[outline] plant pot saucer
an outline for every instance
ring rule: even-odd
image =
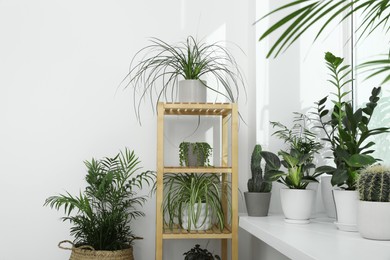
[[[357,232],[357,230],[358,232],[357,225],[346,224],[337,222],[336,220],[334,223],[339,230],[349,232]]]
[[[305,219],[301,220],[291,219],[286,218],[283,220],[287,223],[292,224],[306,224],[310,223],[310,219]]]

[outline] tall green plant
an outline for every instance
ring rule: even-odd
[[[142,207],[146,200],[146,196],[137,196],[137,190],[143,188],[145,183],[150,184],[154,183],[154,173],[150,171],[139,173],[137,172],[142,168],[139,166],[140,162],[133,151],[127,149],[112,158],[107,157],[101,160],[93,160],[84,162],[87,168],[87,174],[85,178],[87,185],[84,191],[75,196],[68,193],[52,196],[46,199],[44,205],[58,210],[62,207],[66,216],[62,217],[62,221],[69,221],[72,226],[69,234],[75,237],[74,241],[77,246],[86,245],[92,246],[96,250],[117,250],[128,248],[136,237],[131,228],[132,221],[145,215],[138,207]]]
[[[336,167],[326,166],[316,168],[316,172],[325,172],[333,174],[332,181],[332,185],[343,186],[350,191],[356,189],[356,180],[360,169],[377,161],[370,155],[375,151],[371,148],[376,144],[369,138],[375,135],[389,133],[389,127],[382,127],[370,129],[369,124],[378,102],[381,88],[373,88],[369,100],[364,107],[353,110],[352,103],[348,97],[349,91],[347,90],[348,84],[352,79],[348,79],[349,71],[349,65],[342,65],[343,59],[328,52],[325,56],[326,64],[330,71],[331,79],[328,81],[336,88],[336,92],[331,94],[336,97],[331,101],[332,107],[328,109],[326,103],[329,97],[325,97],[318,102],[316,114],[318,118],[319,125],[318,126],[326,136],[323,140],[329,144],[333,153],[333,157]]]
[[[276,13],[288,11],[285,16],[272,25],[260,36],[259,41],[266,39],[280,29],[282,29],[282,31],[270,48],[267,57],[276,57],[286,50],[306,32],[315,25],[321,25],[314,39],[315,42],[333,20],[340,23],[355,14],[359,14],[362,19],[359,23],[355,32],[358,36],[358,40],[368,37],[375,31],[380,30],[386,35],[389,31],[389,26],[390,4],[389,0],[339,0],[335,1],[329,0],[293,0],[288,3],[275,9],[259,19],[257,22]],[[386,54],[383,58],[370,61],[363,63],[360,67],[368,69],[371,73],[369,77],[377,76],[379,73],[385,76],[383,82],[390,80],[390,56]],[[384,52],[389,52],[385,49]]]

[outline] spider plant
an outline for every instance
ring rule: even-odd
[[[130,69],[124,80],[126,88],[131,86],[134,91],[134,108],[138,120],[140,121],[140,107],[143,100],[148,96],[150,100],[152,107],[161,100],[170,101],[175,101],[179,80],[183,79],[188,80],[201,80],[204,87],[221,95],[231,102],[236,102],[238,99],[240,86],[244,87],[244,80],[240,69],[235,59],[229,50],[220,44],[220,42],[215,42],[210,44],[199,41],[190,35],[185,41],[173,44],[168,43],[160,39],[154,37],[150,39],[151,44],[143,48],[135,54],[130,64]],[[207,76],[216,80],[217,86],[210,86],[201,79]]]
[[[189,229],[197,223],[201,222],[201,226],[205,223],[207,216],[210,216],[212,220],[215,219],[218,226],[221,230],[224,228],[225,220],[224,211],[221,199],[222,191],[221,174],[193,173],[185,173],[181,174],[168,174],[164,175],[164,187],[166,187],[163,204],[164,220],[171,229],[177,221],[181,227],[183,222],[183,212],[188,211],[188,219],[185,220],[188,224]],[[202,220],[200,216],[202,203],[206,204],[205,211],[206,217]],[[226,192],[228,193],[229,189],[227,187]],[[229,199],[229,194],[225,194],[226,195]],[[225,187],[229,186],[228,182]],[[230,209],[230,201],[228,205]]]
[[[333,20],[340,23],[355,14],[360,14],[362,18],[355,32],[358,36],[358,41],[370,36],[375,30],[381,30],[384,34],[388,34],[389,28],[390,1],[386,0],[339,0],[335,1],[327,0],[294,0],[270,12],[255,22],[257,22],[269,16],[282,11],[291,10],[285,16],[270,27],[260,36],[259,41],[263,40],[275,32],[279,29],[284,28],[281,34],[272,45],[267,55],[267,59],[272,56],[275,57],[286,50],[307,31],[313,26],[317,24],[322,25],[315,36],[314,41],[316,41]],[[385,74],[384,83],[390,79],[389,70],[390,56],[388,55],[382,59],[377,59],[363,63],[360,67],[367,68],[372,72],[368,77],[375,76],[379,74]]]
[[[61,220],[68,221],[73,225],[70,230],[70,234],[75,237],[74,243],[76,246],[87,245],[91,246],[96,250],[119,250],[127,248],[131,245],[136,236],[133,232],[130,225],[136,218],[144,216],[144,214],[138,207],[143,205],[146,200],[146,196],[137,196],[137,190],[142,189],[145,183],[150,184],[154,183],[154,173],[150,171],[146,171],[141,173],[136,173],[141,169],[140,162],[133,151],[127,149],[112,158],[105,158],[101,160],[93,160],[84,162],[87,168],[87,174],[85,178],[87,185],[84,191],[75,196],[68,193],[52,196],[46,199],[44,205],[58,210],[63,207],[65,215]]]

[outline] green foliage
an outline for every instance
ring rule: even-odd
[[[62,221],[69,221],[72,225],[70,232],[75,238],[75,243],[77,246],[86,245],[92,246],[95,250],[117,250],[128,248],[136,237],[133,233],[130,225],[132,221],[139,217],[144,216],[144,213],[137,208],[142,206],[146,200],[146,196],[137,196],[137,189],[142,189],[145,182],[149,185],[154,182],[154,172],[147,171],[139,174],[137,172],[141,169],[140,162],[133,151],[127,149],[112,158],[105,158],[101,160],[93,160],[84,162],[87,168],[87,174],[85,178],[87,185],[84,191],[75,196],[68,193],[52,196],[46,199],[44,205],[58,210],[62,207],[66,216],[62,217]]]
[[[318,120],[318,126],[326,136],[323,140],[329,144],[333,153],[333,157],[336,167],[318,167],[315,172],[325,172],[333,174],[332,181],[332,185],[342,186],[349,190],[355,190],[356,180],[360,169],[377,161],[370,155],[375,151],[371,148],[376,144],[368,139],[373,136],[390,132],[388,127],[382,127],[370,129],[369,124],[378,102],[381,88],[373,88],[369,100],[364,107],[353,111],[352,102],[346,98],[350,92],[345,90],[347,86],[352,80],[347,79],[350,70],[348,65],[342,65],[343,59],[337,57],[330,53],[326,53],[325,57],[327,65],[330,71],[331,80],[328,81],[336,87],[336,92],[331,94],[335,95],[335,99],[331,101],[333,106],[330,110],[326,104],[328,97],[322,99],[316,103],[317,107],[316,113]]]
[[[267,55],[267,59],[273,55],[275,57],[286,50],[307,31],[314,26],[320,24],[321,26],[314,39],[315,42],[333,20],[340,23],[355,14],[359,14],[362,19],[355,32],[358,36],[358,41],[369,36],[376,30],[381,30],[386,35],[389,30],[390,1],[386,0],[339,0],[335,1],[315,0],[294,0],[272,11],[257,21],[257,22],[275,13],[289,11],[286,15],[270,27],[260,36],[259,41],[263,40],[280,29],[284,29],[283,30],[271,47]],[[372,60],[362,64],[357,68],[366,68],[370,74],[368,78],[382,74],[385,76],[383,82],[390,80],[390,56],[386,55],[384,58]]]
[[[238,65],[235,59],[227,48],[221,45],[217,42],[209,44],[199,41],[190,35],[185,41],[174,44],[170,44],[157,38],[151,38],[151,44],[143,48],[135,54],[130,65],[130,70],[124,80],[127,81],[126,87],[132,86],[134,90],[134,107],[138,120],[140,120],[140,107],[143,100],[148,96],[152,105],[156,99],[156,104],[162,99],[169,101],[175,101],[178,83],[180,79],[200,79],[207,76],[211,79],[215,79],[218,83],[215,87],[207,85],[201,81],[207,89],[211,90],[224,97],[233,103],[238,100],[240,86],[244,87],[244,80]],[[140,93],[139,101],[135,100]],[[138,62],[135,60],[142,59]]]
[[[367,167],[362,170],[359,177],[357,181],[357,187],[361,201],[390,202],[390,168],[380,165],[374,165]]]
[[[269,152],[263,151],[261,145],[257,144],[254,148],[251,158],[251,168],[252,178],[249,179],[247,185],[249,192],[270,192],[272,188],[272,173],[280,168],[281,164],[279,158],[274,154]],[[264,168],[264,172],[261,164],[263,157],[266,162]]]
[[[222,190],[221,174],[193,173],[183,173],[181,174],[164,174],[164,181],[165,193],[163,202],[164,222],[167,223],[171,229],[178,219],[178,221],[181,226],[183,222],[182,215],[183,211],[187,210],[188,214],[188,228],[190,229],[192,222],[194,225],[200,220],[204,224],[206,219],[200,219],[200,211],[201,203],[206,203],[206,217],[209,213],[211,215],[211,219],[215,219],[217,224],[221,230],[224,228],[225,218],[221,200]],[[225,182],[226,187],[229,186],[229,182]],[[229,192],[230,188],[227,188],[225,192]],[[226,194],[228,199],[231,194]],[[195,205],[199,208],[197,210]]]
[[[182,142],[179,146],[179,156],[180,166],[189,166],[188,157],[190,147],[192,149],[192,153],[196,155],[197,159],[196,166],[210,166],[210,162],[209,157],[211,156],[212,150],[211,146],[206,142],[198,142],[194,143],[186,142]]]
[[[199,244],[196,244],[195,247],[188,251],[184,253],[185,257],[184,260],[221,260],[221,258],[217,255],[213,256],[207,249],[202,249]]]

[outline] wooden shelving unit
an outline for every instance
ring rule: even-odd
[[[157,166],[156,211],[156,260],[163,260],[163,240],[168,239],[221,239],[221,256],[223,260],[227,260],[228,254],[228,240],[231,240],[231,260],[238,260],[238,119],[237,104],[223,103],[158,103],[157,149]],[[184,230],[177,226],[172,228],[164,226],[162,209],[163,197],[163,175],[166,173],[222,173],[222,182],[226,183],[228,179],[231,183],[231,222],[226,224],[224,229],[222,230],[215,226],[208,230],[204,231],[190,231]],[[222,143],[221,148],[221,167],[165,167],[164,162],[164,118],[169,115],[198,116],[218,116],[222,117],[221,124]],[[221,199],[224,209],[225,219],[229,219],[228,214],[228,199],[223,190]],[[231,164],[232,165],[228,166],[229,141],[229,126],[230,128]],[[226,188],[227,184],[222,186]]]

